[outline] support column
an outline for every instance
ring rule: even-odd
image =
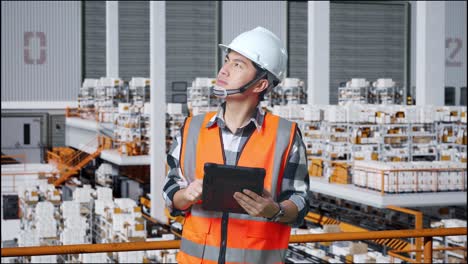
[[[151,101],[151,117],[150,121],[151,133],[150,153],[151,157],[150,181],[151,189],[151,216],[160,222],[167,224],[168,220],[164,213],[165,206],[162,195],[162,190],[166,174],[166,142],[165,138],[166,134],[165,122],[166,106],[166,18],[166,8],[165,1],[150,1],[150,75],[151,83],[150,87]]]
[[[119,77],[119,18],[118,1],[106,1],[106,77],[117,78]]]
[[[444,1],[416,1],[416,97],[416,105],[435,105],[439,106],[444,105],[445,67],[445,5]]]
[[[330,54],[330,1],[308,1],[308,81],[307,79],[308,86],[307,90],[308,94],[308,105],[324,105],[329,104],[330,74],[329,68]]]

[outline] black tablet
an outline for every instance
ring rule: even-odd
[[[248,189],[262,196],[265,174],[265,169],[261,168],[256,168],[236,166],[224,165],[212,163],[205,163],[204,168],[204,173],[202,199],[202,208],[206,210],[227,212],[234,213],[242,213],[246,214],[245,210],[240,206],[233,196],[235,192],[242,192],[243,189]]]

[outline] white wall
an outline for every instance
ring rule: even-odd
[[[457,97],[457,105],[459,101],[459,88],[467,85],[466,65],[467,51],[467,28],[466,23],[467,19],[466,10],[466,1],[445,1],[445,41],[446,45],[445,56],[445,86],[451,86],[456,87]],[[413,89],[416,85],[416,51],[417,47],[416,38],[416,1],[411,1],[411,82],[411,86]]]
[[[284,1],[221,1],[222,8],[221,13],[222,25],[222,32],[221,43],[225,44],[229,44],[235,37],[241,33],[259,26],[265,27],[266,28],[275,34],[282,40],[283,40],[286,47],[287,29],[287,25],[286,21],[287,17],[287,3]]]
[[[34,102],[36,108],[42,108],[38,102],[44,102],[49,108],[55,103],[63,102],[76,101],[81,81],[81,4],[78,0],[74,2],[18,1],[2,1],[1,6],[1,55],[1,91],[2,109],[9,108],[33,108],[26,103],[14,103],[18,102]]]

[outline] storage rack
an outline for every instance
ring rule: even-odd
[[[215,84],[216,79],[210,78],[197,78],[192,82],[192,86],[187,88],[187,104],[189,109],[196,107],[209,107],[218,106],[220,103],[222,101],[212,94],[212,90]]]
[[[386,105],[403,104],[403,89],[397,86],[395,82],[391,79],[378,79],[369,86],[369,82],[364,79],[354,78],[344,83],[338,87],[338,94],[339,96],[338,101],[339,105],[356,104],[373,104]]]
[[[377,99],[375,103],[384,105],[401,104],[403,103],[403,91],[400,87],[392,86],[388,86],[386,87],[376,87],[374,91],[372,91],[372,94],[375,94],[375,98]]]
[[[145,103],[149,103],[150,101],[150,79],[144,78],[135,77],[130,80],[129,85],[129,102],[133,105],[139,107],[143,107]]]
[[[437,132],[434,123],[410,123],[410,156],[411,154],[410,161],[433,161],[437,159]]]
[[[438,160],[457,160],[457,154],[459,150],[459,145],[456,140],[456,136],[460,127],[458,123],[453,123],[437,122],[436,124],[438,143]]]
[[[141,155],[141,142],[142,136],[141,113],[137,111],[136,107],[130,106],[130,104],[119,104],[119,112],[117,116],[115,129],[114,130],[114,142],[119,149],[119,153],[125,155],[132,156]]]
[[[305,90],[304,83],[302,80],[295,78],[285,78],[279,85],[282,89],[283,93],[282,100],[282,104],[287,105],[294,105],[303,104],[307,103],[307,94]]]
[[[349,123],[345,122],[330,122],[326,121],[322,123],[325,133],[323,139],[326,141],[323,143],[324,151],[322,156],[324,167],[323,165],[324,176],[331,182],[336,183],[347,184],[351,182],[351,175],[349,170],[351,163],[350,155],[351,151],[351,145],[349,141],[350,135]]]
[[[141,115],[141,119],[140,123],[141,127],[141,153],[143,154],[147,154],[147,156],[150,152],[150,141],[151,135],[150,116],[150,112],[149,107],[150,109],[150,105],[149,103],[145,103],[144,109],[145,109],[143,113]]]
[[[96,89],[98,85],[99,79],[85,79],[82,86],[79,91],[78,98],[78,107],[81,118],[88,119],[95,119],[95,105]]]
[[[275,87],[268,93],[265,95],[264,100],[268,106],[283,105],[292,105],[307,104],[307,93],[305,89],[304,83],[302,80],[295,78],[285,78],[282,82]]]
[[[378,160],[380,157],[381,148],[380,150],[381,141],[380,134],[380,125],[376,124],[366,123],[350,123],[350,130],[351,148],[350,159],[351,161],[358,160]]]
[[[128,91],[124,90],[124,83],[121,79],[107,78],[101,78],[96,90],[96,108],[98,112],[98,116],[97,121],[105,123],[114,123],[116,118],[117,108],[119,103],[124,103],[127,101]]]
[[[363,104],[374,103],[374,96],[371,92],[370,85],[369,87],[369,82],[363,79],[354,78],[342,84],[338,87],[338,105],[357,104]]]
[[[370,99],[374,97],[369,93],[369,89],[367,86],[359,87],[351,87],[341,86],[339,87],[338,88],[338,95],[339,93],[338,104],[340,105],[344,105],[349,103],[358,104],[366,104],[373,101]]]
[[[381,124],[381,134],[383,141],[381,147],[381,152],[379,156],[383,157],[379,160],[386,161],[410,161],[410,145],[409,141],[410,137],[409,132],[409,124]]]

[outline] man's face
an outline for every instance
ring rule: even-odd
[[[248,83],[249,81],[253,80],[256,75],[256,70],[254,66],[251,61],[242,55],[234,51],[230,51],[226,56],[223,65],[218,74],[217,79],[217,85],[222,87],[228,90],[231,89],[237,89]]]

